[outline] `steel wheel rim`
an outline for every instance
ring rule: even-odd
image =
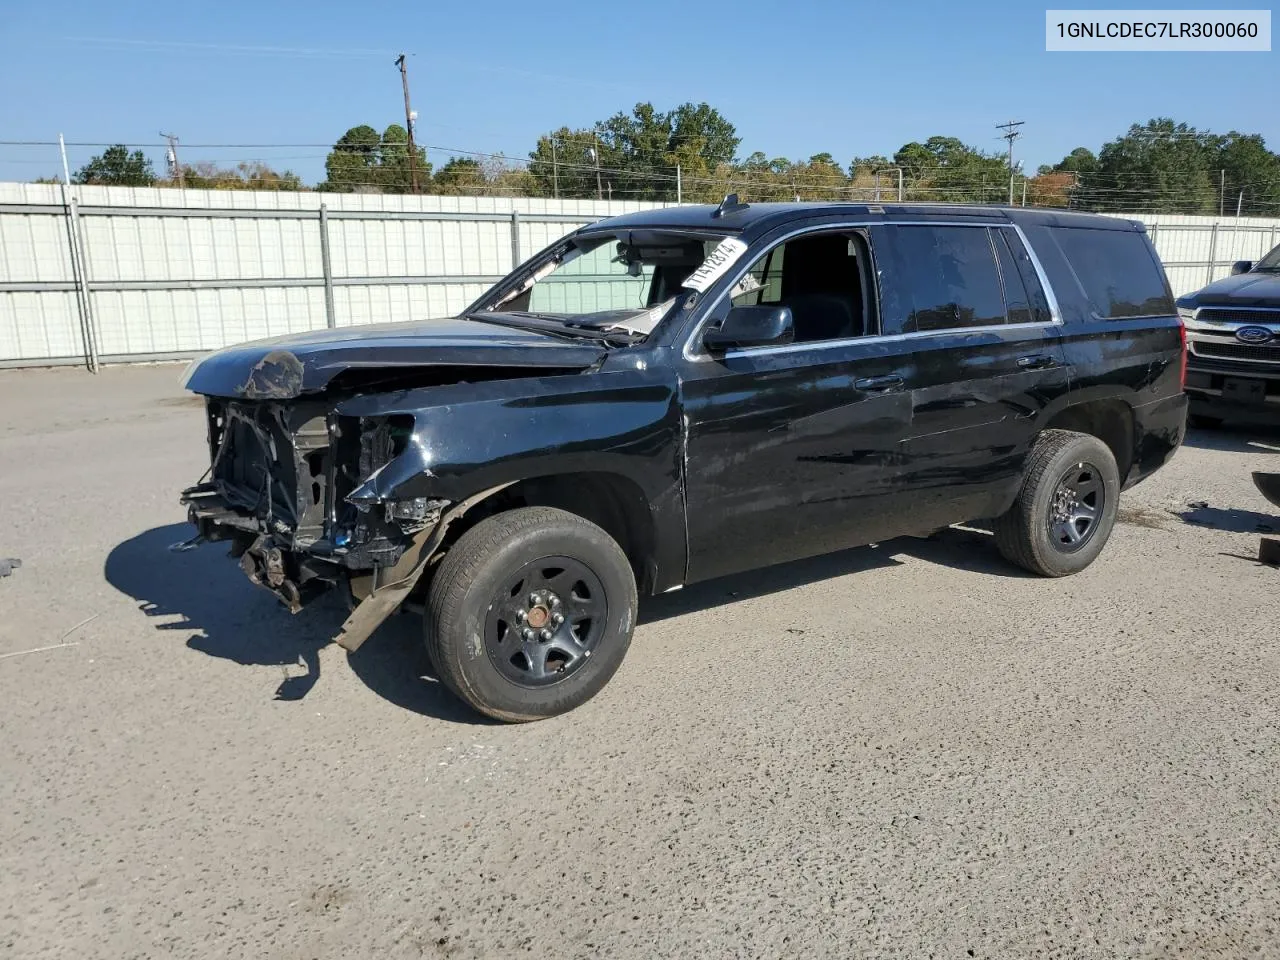
[[[1099,526],[1105,506],[1105,487],[1100,470],[1095,464],[1086,461],[1074,464],[1064,472],[1056,486],[1048,508],[1047,525],[1050,541],[1060,553],[1074,553],[1082,549],[1091,541]]]
[[[585,667],[604,635],[609,612],[603,582],[589,566],[574,558],[555,556],[530,561],[504,580],[492,600],[486,617],[485,644],[489,659],[506,680],[523,687],[543,687],[563,681]]]

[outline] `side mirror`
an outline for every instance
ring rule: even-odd
[[[1253,261],[1247,260],[1240,260],[1233,263],[1231,270],[1231,275],[1237,275],[1246,273],[1250,271],[1254,265]]]
[[[722,351],[729,348],[782,344],[788,344],[794,341],[794,326],[791,310],[785,306],[739,306],[731,309],[721,324],[706,331],[703,337],[703,343],[710,351]]]

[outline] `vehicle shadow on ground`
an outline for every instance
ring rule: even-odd
[[[187,648],[241,665],[280,667],[281,680],[273,695],[275,700],[298,701],[307,696],[321,678],[319,651],[335,638],[347,612],[337,596],[322,597],[295,617],[265,591],[250,584],[220,544],[205,544],[190,551],[174,552],[168,548],[190,536],[188,524],[174,524],[149,530],[117,545],[106,558],[103,575],[112,586],[135,599],[158,630],[188,632]],[[902,555],[978,573],[1012,577],[1030,576],[999,557],[989,533],[969,527],[944,529],[926,538],[903,538],[695,584],[681,591],[641,601],[638,620],[643,624],[795,588],[818,581],[898,565]],[[422,641],[419,616],[409,614],[391,617],[357,652],[347,654],[347,662],[358,678],[373,692],[403,709],[452,722],[485,724],[491,722],[456,699],[438,682]]]
[[[151,529],[116,546],[107,557],[103,575],[112,586],[137,600],[146,616],[164,620],[155,624],[157,630],[192,632],[186,644],[190,649],[246,666],[279,666],[282,674],[274,700],[301,701],[320,679],[319,650],[332,641],[347,613],[337,596],[324,596],[294,617],[269,593],[250,584],[221,544],[207,544],[190,551],[174,553],[168,547],[189,537],[191,528],[183,523]],[[481,723],[488,722],[456,699],[437,682],[421,639],[417,616],[393,616],[357,651],[346,656],[356,676],[376,694],[406,710],[454,722]]]
[[[1248,510],[1228,509],[1207,506],[1192,506],[1173,514],[1189,524],[1207,527],[1221,531],[1241,533],[1272,533],[1280,531],[1280,516]]]
[[[1185,446],[1208,450],[1244,453],[1280,453],[1280,427],[1226,424],[1222,427],[1210,429],[1188,429],[1184,441]]]
[[[860,547],[692,584],[678,591],[641,601],[638,620],[641,625],[740,601],[773,594],[827,579],[901,565],[900,556],[905,555],[931,563],[995,576],[1025,578],[1034,576],[1003,559],[997,552],[991,532],[975,526],[948,527],[924,538],[903,537],[872,546]]]

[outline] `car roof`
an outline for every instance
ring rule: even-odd
[[[770,202],[738,204],[717,215],[720,208],[712,204],[672,206],[630,213],[600,221],[584,229],[588,231],[601,228],[647,230],[673,229],[710,231],[728,233],[747,231],[758,232],[788,223],[832,216],[870,217],[879,220],[961,220],[969,218],[1004,221],[1026,226],[1053,226],[1133,231],[1146,229],[1142,223],[1121,218],[1047,208],[909,203]]]

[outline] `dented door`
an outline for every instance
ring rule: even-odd
[[[682,398],[686,422],[686,494],[690,552],[688,580],[693,581],[871,542],[911,521],[903,516],[899,475],[901,441],[910,433],[913,401],[905,385],[915,376],[914,359],[902,342],[865,340],[737,350],[720,357],[702,357],[684,364]]]

